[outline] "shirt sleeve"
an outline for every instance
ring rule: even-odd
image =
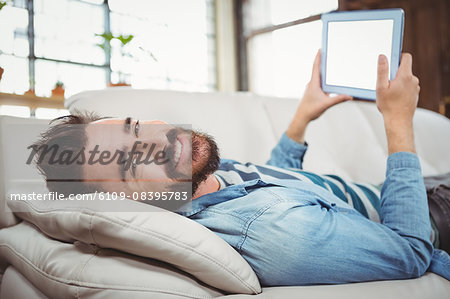
[[[308,147],[307,143],[301,144],[291,139],[284,133],[277,144],[272,151],[270,159],[266,164],[282,168],[291,168],[302,169],[303,159]]]
[[[432,253],[432,247],[430,241],[431,227],[429,215],[426,191],[420,165],[419,159],[415,154],[407,152],[398,152],[390,155],[387,161],[386,178],[381,191],[381,223],[394,231],[408,242],[413,250],[422,257],[425,264],[428,263]]]

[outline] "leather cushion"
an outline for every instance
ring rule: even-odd
[[[38,228],[25,221],[18,225],[0,230],[0,258],[9,262],[22,275],[26,278],[25,282],[28,286],[30,283],[49,298],[161,298],[169,299],[190,298],[210,298],[220,296],[222,293],[201,283],[193,277],[163,262],[124,253],[115,250],[100,248],[94,245],[88,245],[81,242],[65,243],[50,238],[39,232]],[[16,288],[24,289],[23,280],[2,285],[2,298],[37,298],[36,294],[27,297]],[[3,290],[4,286],[10,290]]]
[[[156,259],[169,263],[190,274],[209,285],[228,292],[237,293],[253,294],[261,291],[260,285],[255,273],[245,260],[227,243],[205,227],[189,219],[174,213],[149,205],[127,200],[113,202],[115,211],[132,211],[130,212],[105,212],[105,201],[13,201],[9,200],[8,204],[18,217],[34,224],[46,235],[59,240],[72,243],[78,241],[88,244],[93,244],[103,248],[110,248],[144,257]],[[107,207],[111,207],[110,201]]]

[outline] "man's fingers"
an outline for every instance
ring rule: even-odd
[[[340,94],[340,95],[335,96],[331,98],[332,100],[335,104],[346,101],[351,100],[354,98],[348,95],[344,95]]]
[[[412,74],[412,55],[408,53],[403,53],[401,59],[400,65],[398,71],[398,73],[403,74]]]
[[[381,54],[378,58],[377,77],[377,89],[384,88],[388,87],[389,83],[389,67],[387,59],[385,55]]]
[[[321,50],[319,49],[315,57],[314,64],[313,62],[313,67],[311,79],[311,83],[317,86],[320,86],[320,72],[321,54]]]
[[[353,99],[352,97],[348,95],[343,95],[342,94],[332,97],[330,97],[326,104],[327,108],[327,109],[333,106],[342,102],[348,101]]]

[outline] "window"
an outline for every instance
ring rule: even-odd
[[[126,0],[9,0],[0,13],[0,65],[5,71],[0,84],[0,92],[22,94],[33,86],[37,96],[49,96],[57,81],[63,82],[66,90],[66,97],[84,90],[105,88],[108,82],[115,82],[122,80],[137,88],[152,88],[206,91],[215,89],[215,59],[214,0],[168,0],[164,1],[146,0]],[[118,39],[111,40],[111,51],[105,51],[97,45],[103,43],[103,39],[97,35],[110,32],[115,36],[126,36],[133,35],[131,42],[122,48]]]
[[[248,84],[248,89],[254,93],[271,96],[290,97],[299,98],[303,93],[306,85],[309,81],[314,58],[321,45],[321,34],[322,26],[319,14],[338,9],[338,0],[309,1],[305,0],[249,0],[243,2],[243,33],[247,48]]]
[[[12,93],[13,92],[23,93],[28,90],[29,82],[29,70],[28,66],[29,62],[29,45],[27,36],[28,20],[28,13],[24,2],[17,1],[13,7],[10,3],[3,7],[0,13],[0,66],[5,70],[0,85],[0,91]]]
[[[106,58],[104,53],[100,47],[96,46],[97,40],[95,33],[103,33],[105,26],[104,7],[103,3],[97,4],[83,1],[61,0],[34,0],[34,54],[36,58],[34,62],[34,71],[35,93],[40,96],[49,96],[57,81],[63,82],[68,96],[87,89],[99,89],[104,88],[107,79],[108,71]]]
[[[215,81],[211,81],[209,77],[214,77],[215,69],[211,64],[215,62],[210,56],[214,57],[214,36],[213,1],[195,0],[179,0],[161,1],[135,0],[131,6],[129,1],[119,0],[109,0],[111,33],[115,36],[133,34],[133,38],[128,49],[122,48],[128,55],[120,55],[118,44],[114,44],[111,53],[111,63],[112,75],[115,80],[119,80],[121,76],[125,76],[128,82],[132,82],[135,87],[142,88],[147,87],[184,90],[215,90]]]

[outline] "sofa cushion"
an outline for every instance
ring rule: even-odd
[[[87,244],[93,244],[103,248],[110,248],[144,257],[152,258],[169,263],[201,280],[209,285],[228,292],[252,294],[260,292],[260,287],[258,279],[250,266],[233,248],[208,229],[192,220],[171,212],[149,205],[129,200],[119,200],[111,202],[100,201],[93,195],[94,200],[84,201],[57,200],[37,201],[33,200],[27,201],[8,201],[9,207],[15,212],[17,216],[35,225],[45,234],[59,240],[69,242],[81,241]],[[107,211],[130,211],[128,212],[105,212]]]
[[[48,120],[35,119],[31,118],[28,119],[8,116],[0,116],[0,228],[14,225],[18,223],[18,219],[11,212],[7,206],[5,200],[7,195],[11,190],[32,191],[38,191],[45,189],[45,181],[34,166],[25,163],[31,151],[27,147],[31,144],[48,125]]]
[[[295,299],[299,298],[316,299],[322,299],[326,298],[333,299],[357,299],[361,298],[368,299],[397,299],[401,298],[416,299],[448,299],[450,296],[450,282],[444,278],[436,274],[428,272],[420,278],[401,280],[373,281],[374,282],[353,283],[337,285],[299,286],[271,287],[264,288],[261,294],[249,296],[250,295],[235,295],[219,297],[221,299],[265,299],[270,298]]]
[[[0,230],[0,257],[14,266],[23,276],[49,298],[124,298],[128,297],[133,298],[212,298],[223,294],[201,283],[193,277],[163,262],[124,253],[115,250],[100,248],[94,245],[88,245],[81,242],[65,243],[50,238],[40,233],[36,227],[26,222],[23,222],[15,226]],[[19,282],[15,282],[14,288],[20,286]],[[16,293],[12,289],[10,293]]]
[[[9,266],[4,273],[0,283],[0,298],[24,298],[43,299],[47,299],[48,297],[40,291],[28,280],[13,267]]]

